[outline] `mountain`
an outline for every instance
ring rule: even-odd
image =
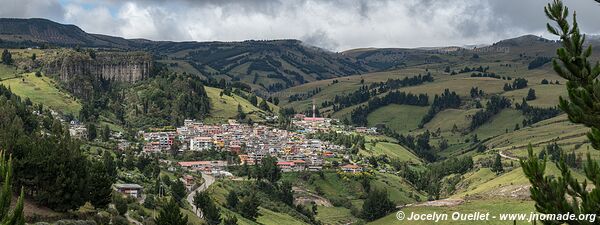
[[[195,74],[207,78],[224,79],[232,81],[241,81],[251,85],[256,91],[275,91],[311,81],[363,73],[378,70],[376,68],[361,64],[350,58],[312,46],[307,45],[297,40],[250,41],[236,42],[185,42],[153,41],[141,39],[128,39],[105,35],[87,33],[75,25],[65,25],[45,19],[0,19],[0,47],[40,47],[47,46],[70,47],[108,48],[115,50],[141,50],[153,53],[160,62],[167,63],[177,71]]]
[[[123,38],[96,34],[89,34],[74,25],[67,25],[61,24],[45,19],[36,18],[28,19],[0,18],[0,45],[13,47],[18,46],[46,45],[65,46],[76,47],[74,46],[91,47],[116,48],[127,49],[141,47],[135,40],[128,40]]]

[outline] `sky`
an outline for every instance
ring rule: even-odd
[[[143,38],[153,40],[188,41],[231,41],[277,39],[298,39],[308,44],[334,51],[368,47],[415,47],[460,46],[476,44],[489,44],[505,39],[527,34],[532,34],[554,39],[545,29],[546,18],[542,9],[550,0],[236,0],[49,0],[0,0],[0,17],[19,18],[45,18],[61,23],[77,25],[86,32],[133,38]],[[600,4],[590,0],[564,0],[571,10],[576,10],[581,28],[585,33],[600,34]]]

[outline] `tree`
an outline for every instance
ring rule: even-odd
[[[203,217],[203,218],[208,224],[215,225],[220,223],[221,221],[221,216],[219,208],[218,208],[214,202],[206,192],[196,192],[194,197],[194,201],[193,202],[197,209],[201,210]]]
[[[180,211],[180,209],[175,199],[171,198],[167,204],[167,205],[162,208],[161,209],[159,215],[155,220],[156,224],[163,225],[187,225],[188,221],[188,219],[187,215],[184,216]]]
[[[227,203],[227,207],[230,209],[235,209],[237,206],[239,202],[239,199],[237,193],[234,191],[230,191],[228,194],[227,199],[226,197]]]
[[[9,65],[13,62],[11,53],[6,49],[4,49],[4,51],[2,53],[1,59],[3,64]]]
[[[261,160],[261,164],[257,166],[257,174],[256,174],[258,179],[265,179],[271,183],[273,184],[277,182],[281,177],[281,171],[279,167],[277,165],[277,158],[269,156],[265,157]]]
[[[492,171],[497,173],[501,173],[505,170],[503,170],[503,166],[501,161],[501,157],[500,154],[497,154],[496,153],[494,162],[491,168]]]
[[[182,180],[178,179],[173,183],[171,184],[171,188],[172,194],[174,199],[179,202],[186,197],[186,189],[185,185]]]
[[[547,24],[547,28],[549,32],[560,37],[562,47],[557,50],[558,60],[553,60],[553,68],[556,73],[567,80],[567,88],[569,99],[560,98],[560,108],[567,113],[571,122],[583,124],[591,129],[587,136],[595,149],[600,149],[600,110],[597,106],[600,102],[600,84],[597,78],[600,73],[600,64],[596,63],[593,67],[588,60],[592,53],[592,45],[584,51],[583,46],[586,37],[580,33],[575,14],[573,15],[572,26],[568,20],[568,9],[561,0],[555,0],[544,8],[548,18],[556,23],[558,27]],[[586,177],[595,187],[588,191],[587,182],[581,183],[574,178],[563,157],[561,157],[557,166],[561,174],[558,178],[553,176],[545,175],[546,159],[540,160],[533,155],[533,148],[530,143],[528,147],[528,159],[520,161],[523,171],[531,184],[530,190],[537,212],[548,214],[562,214],[566,213],[577,214],[583,213],[590,214],[600,214],[600,192],[598,188],[600,184],[600,166],[597,161],[592,160],[589,152],[587,156],[587,162],[584,167]],[[544,224],[583,224],[582,221],[572,220],[545,220]]]
[[[113,157],[109,151],[104,151],[103,156],[103,162],[108,174],[114,183],[115,179],[116,181],[117,175],[117,170],[115,162]]]
[[[361,217],[368,221],[372,221],[387,215],[395,209],[395,205],[388,197],[386,190],[378,190],[376,189],[368,193],[366,200],[364,202],[361,213]]]
[[[97,136],[97,132],[96,127],[93,123],[89,123],[87,126],[87,136],[88,140],[93,141]]]
[[[260,101],[259,107],[260,109],[268,112],[271,112],[271,110],[269,106],[268,105],[267,101],[265,101],[264,99]]]
[[[259,200],[255,195],[256,194],[252,193],[250,195],[243,197],[239,204],[238,209],[239,212],[242,216],[251,220],[255,220],[258,216],[258,206],[260,205]]]
[[[238,111],[237,118],[239,120],[244,120],[246,118],[246,114],[243,110],[241,105],[239,104],[238,103],[237,110]]]
[[[24,192],[22,188],[16,205],[11,213],[10,208],[13,194],[12,191],[12,157],[8,157],[8,161],[3,151],[0,151],[0,177],[3,181],[2,189],[0,193],[0,219],[3,225],[24,225],[25,221],[23,212],[24,206]]]
[[[535,100],[536,98],[535,90],[532,88],[530,88],[526,97],[527,102],[528,101]]]
[[[278,189],[279,199],[284,203],[290,206],[293,206],[294,197],[293,194],[294,192],[292,188],[292,184],[291,183],[287,181],[283,181],[282,183],[278,185]]]
[[[146,208],[150,209],[154,209],[156,206],[156,201],[154,195],[151,194],[147,194],[145,199],[144,200],[143,206]]]
[[[109,174],[104,164],[98,161],[99,162],[92,162],[91,165],[89,179],[87,184],[89,191],[89,195],[90,201],[93,206],[97,208],[107,208],[110,201],[111,203],[113,178]]]
[[[236,216],[235,215],[231,215],[229,214],[224,218],[223,219],[223,225],[235,225],[239,224],[237,222],[238,220]]]
[[[119,195],[114,197],[113,202],[117,211],[120,214],[118,215],[123,215],[126,213],[127,213],[128,208],[127,201],[125,198]]]
[[[101,135],[102,141],[106,142],[107,141],[109,140],[110,136],[110,127],[109,129],[108,125],[104,125],[106,126],[103,126]]]

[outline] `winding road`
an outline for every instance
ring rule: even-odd
[[[195,195],[196,192],[201,192],[206,190],[211,185],[215,182],[215,178],[213,176],[206,174],[203,173],[202,176],[203,180],[204,178],[204,183],[194,190],[187,196],[187,200],[192,207],[193,210],[199,218],[202,218],[203,217],[201,212],[196,209],[196,207],[193,202]]]

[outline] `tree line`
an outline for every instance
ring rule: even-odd
[[[326,101],[322,103],[322,107],[333,106],[333,111],[335,112],[348,107],[362,103],[368,101],[371,97],[376,96],[397,88],[410,86],[414,86],[422,84],[426,82],[433,82],[434,80],[433,76],[429,72],[425,75],[416,75],[412,77],[406,77],[402,79],[389,79],[384,82],[376,82],[369,85],[363,85],[357,90],[349,94],[345,95],[336,95],[332,101]],[[360,82],[364,84],[364,79]]]
[[[445,89],[441,95],[436,94],[428,112],[423,117],[419,125],[419,128],[423,128],[425,124],[429,122],[433,119],[436,114],[446,109],[452,108],[456,108],[460,107],[461,103],[460,97],[453,90],[451,93],[449,89]]]
[[[411,105],[420,106],[424,106],[428,105],[428,97],[426,94],[422,94],[416,95],[411,93],[407,93],[398,91],[393,91],[382,97],[376,96],[369,100],[366,105],[360,106],[355,109],[351,112],[350,118],[352,123],[357,125],[366,126],[368,122],[367,119],[368,114],[372,112],[381,107],[386,106],[390,104]]]
[[[495,115],[499,113],[502,109],[509,108],[511,104],[510,100],[503,96],[494,95],[490,99],[486,105],[485,109],[481,110],[477,112],[472,116],[472,120],[470,126],[470,130],[474,130],[485,123]]]
[[[111,172],[112,168],[102,161],[97,159],[90,159],[83,154],[78,140],[72,139],[69,135],[68,128],[63,126],[59,120],[53,118],[49,110],[42,110],[38,116],[32,112],[42,108],[31,105],[31,101],[23,101],[4,86],[0,85],[0,115],[0,147],[13,156],[14,164],[14,185],[18,187],[24,187],[25,195],[42,205],[57,211],[65,211],[78,208],[88,201],[98,208],[106,208],[111,199],[111,186],[115,178]],[[53,122],[43,122],[44,120]]]

